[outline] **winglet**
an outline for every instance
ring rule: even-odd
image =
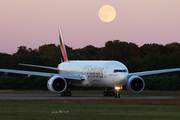
[[[61,60],[63,62],[67,62],[68,60],[67,54],[64,41],[63,42],[63,37],[61,28],[59,25],[59,38],[60,42],[61,56],[62,57]]]

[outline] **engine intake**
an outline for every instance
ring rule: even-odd
[[[126,88],[130,91],[131,91],[135,93],[140,93],[142,90],[143,92],[143,90],[145,86],[145,82],[144,81],[141,77],[137,76],[131,76],[128,80],[126,86]]]
[[[48,80],[47,85],[48,89],[53,92],[60,93],[64,91],[67,87],[67,83],[65,79],[59,76],[54,76],[52,77]]]

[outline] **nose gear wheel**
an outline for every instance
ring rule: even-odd
[[[114,96],[116,97],[114,98],[121,98],[120,90],[122,89],[122,86],[115,86],[114,88],[115,92]]]

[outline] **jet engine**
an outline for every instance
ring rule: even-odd
[[[145,86],[145,82],[144,81],[141,77],[137,76],[131,76],[128,80],[126,86],[126,88],[130,91],[134,92],[135,93],[139,93],[143,90]]]
[[[54,76],[52,77],[48,80],[47,85],[48,89],[53,92],[59,93],[63,92],[66,88],[67,87],[67,83],[65,79],[59,76]]]

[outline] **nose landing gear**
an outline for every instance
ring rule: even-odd
[[[115,96],[114,94],[115,98],[121,98],[120,90],[124,87],[121,86],[115,86],[114,90],[115,88]]]

